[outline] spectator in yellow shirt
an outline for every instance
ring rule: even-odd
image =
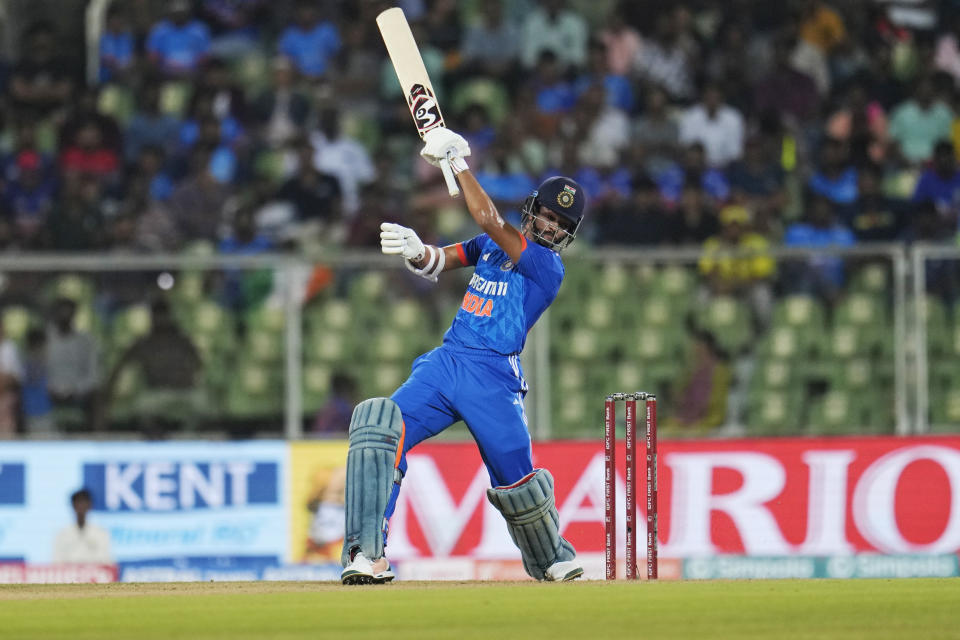
[[[799,35],[803,40],[816,47],[825,55],[829,55],[835,47],[843,42],[846,38],[846,32],[843,20],[839,13],[827,4],[819,0],[806,0],[802,6],[799,27]]]
[[[707,303],[712,296],[723,295],[734,296],[749,304],[757,330],[762,330],[768,325],[772,308],[772,279],[775,273],[775,263],[769,251],[769,244],[766,238],[751,229],[752,216],[749,210],[739,205],[730,205],[720,210],[719,217],[721,226],[720,233],[707,239],[703,246],[703,253],[699,262],[699,269],[703,279],[700,292],[701,303]]]

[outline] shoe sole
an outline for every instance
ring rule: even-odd
[[[372,575],[358,572],[348,573],[341,576],[342,585],[351,585],[374,584],[376,579]]]
[[[560,581],[563,582],[571,581],[580,578],[583,574],[583,568],[577,568],[567,573]]]

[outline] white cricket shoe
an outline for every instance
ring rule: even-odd
[[[544,580],[549,581],[557,581],[562,582],[571,581],[580,577],[583,575],[583,569],[576,560],[556,562],[546,570]]]
[[[341,574],[341,578],[342,584],[348,585],[365,584],[371,584],[374,580],[374,575],[372,563],[363,553],[358,551],[354,556],[350,563],[344,568]]]
[[[346,585],[369,584],[382,584],[393,580],[396,576],[385,557],[372,562],[361,552],[357,552],[352,561],[343,570],[341,574],[341,583]]]
[[[373,582],[377,584],[383,584],[391,581],[396,577],[388,561],[385,557],[373,563]]]

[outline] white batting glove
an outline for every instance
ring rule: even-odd
[[[380,240],[382,253],[392,255],[400,255],[404,258],[416,262],[422,260],[425,254],[424,245],[415,232],[411,229],[394,223],[384,222],[381,226]]]
[[[468,143],[462,136],[445,127],[437,127],[427,132],[424,137],[424,146],[420,153],[427,162],[434,166],[440,166],[441,160],[449,159],[451,168],[458,174],[468,168],[464,158],[470,155],[471,151]]]

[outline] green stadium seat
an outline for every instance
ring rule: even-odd
[[[244,351],[247,357],[258,363],[268,365],[277,365],[285,359],[285,333],[253,328],[249,329],[244,342]]]
[[[665,296],[653,294],[645,297],[632,307],[640,324],[644,326],[661,327],[671,326],[675,327],[681,324],[682,319],[671,299]]]
[[[236,329],[232,313],[227,309],[211,300],[200,300],[191,305],[178,307],[177,317],[183,329],[191,336],[204,335],[210,335],[214,344],[233,344],[236,334]]]
[[[397,364],[374,364],[363,367],[357,378],[360,382],[360,386],[363,397],[388,397],[404,382],[410,371],[409,363]]]
[[[173,287],[170,293],[173,304],[180,309],[188,308],[205,300],[204,284],[205,276],[203,272],[190,270],[181,272],[176,276]]]
[[[133,93],[129,88],[116,84],[104,85],[99,94],[97,102],[97,109],[99,113],[115,118],[120,125],[127,125],[135,111],[135,101]]]
[[[674,326],[668,327],[642,326],[637,330],[622,338],[629,338],[630,347],[627,354],[644,362],[677,361],[682,361],[685,355],[689,337],[681,327]]]
[[[830,356],[842,358],[848,358],[860,356],[882,355],[890,349],[885,343],[887,335],[881,328],[869,325],[860,325],[844,323],[836,323],[829,337],[829,341],[825,348]]]
[[[390,329],[382,329],[369,338],[369,350],[366,356],[376,364],[387,362],[409,362],[418,355],[419,342],[413,337],[403,332]]]
[[[882,262],[872,262],[863,265],[855,269],[850,279],[850,283],[849,287],[851,291],[868,293],[877,296],[886,296],[891,289],[891,280],[890,265]]]
[[[283,308],[266,305],[260,305],[246,314],[246,326],[248,330],[256,330],[274,333],[281,333],[285,331],[286,327],[286,315]]]
[[[812,435],[825,435],[855,433],[864,431],[867,423],[864,407],[857,393],[840,390],[830,389],[823,397],[814,399],[811,403],[808,419],[808,433]]]
[[[620,364],[615,367],[611,382],[613,388],[609,391],[603,393],[618,392],[647,391],[647,378],[644,367],[636,363],[630,362],[626,362]]]
[[[684,298],[690,299],[696,284],[696,277],[692,268],[678,265],[669,265],[661,269],[651,281],[651,288],[654,292],[667,294],[671,297]]]
[[[584,301],[581,306],[581,312],[583,323],[588,327],[599,330],[610,330],[614,328],[617,322],[617,313],[616,302],[612,297],[598,296],[595,295]]]
[[[95,289],[94,281],[89,276],[78,274],[63,274],[55,277],[47,287],[48,299],[60,298],[60,297],[69,299],[80,305],[92,305]]]
[[[353,276],[348,287],[348,296],[352,302],[360,301],[375,302],[380,305],[386,297],[387,285],[387,277],[385,273],[381,271],[365,271]]]
[[[759,353],[765,358],[788,359],[802,358],[810,355],[811,349],[809,342],[810,332],[791,325],[772,326],[766,337],[761,341]]]
[[[746,420],[751,435],[766,436],[777,436],[792,435],[798,432],[802,419],[803,391],[795,388],[786,388],[778,390],[757,390],[748,394]]]
[[[427,315],[418,303],[409,299],[405,299],[394,302],[390,304],[384,316],[388,326],[397,330],[412,332],[420,332],[427,322]]]
[[[121,370],[113,388],[109,410],[109,420],[116,422],[124,422],[136,417],[136,399],[143,387],[142,373],[138,366],[131,365],[125,367]]]
[[[24,306],[16,305],[5,306],[2,312],[2,324],[4,336],[22,345],[25,340],[27,332],[34,327],[38,327],[42,328],[43,324],[40,318],[33,313],[30,309]]]
[[[796,365],[791,361],[786,359],[768,358],[759,361],[753,374],[750,385],[753,390],[788,390],[795,387],[798,378]]]
[[[331,298],[320,302],[312,304],[304,310],[304,320],[309,327],[315,330],[323,330],[344,331],[351,328],[354,320],[353,312],[349,302],[340,298]]]
[[[623,296],[630,295],[635,293],[632,275],[629,268],[621,262],[610,262],[600,265],[597,284],[599,285],[598,289],[603,295],[618,298],[622,300]]]
[[[853,292],[846,296],[837,306],[835,316],[835,322],[840,324],[867,325],[886,327],[889,323],[886,305],[881,296],[865,292]]]
[[[733,357],[741,355],[755,337],[750,317],[750,313],[745,304],[732,297],[726,296],[715,296],[705,305],[699,308],[696,313],[696,322],[699,329],[710,332],[716,338],[717,344]]]
[[[836,361],[827,369],[829,373],[828,380],[831,388],[853,391],[870,391],[880,388],[881,384],[879,367],[873,360],[867,357],[855,357],[847,360]]]
[[[957,428],[960,424],[960,383],[946,387],[931,388],[930,397],[930,413],[931,429],[938,432],[949,432],[956,433]]]
[[[238,84],[246,89],[250,95],[268,86],[270,82],[271,72],[269,60],[263,53],[255,48],[249,48],[245,54],[235,59],[232,65],[231,74]]]
[[[332,373],[331,367],[321,364],[306,364],[303,369],[302,400],[302,407],[305,414],[314,414],[324,406],[329,396]]]
[[[826,313],[822,303],[811,295],[794,294],[777,301],[775,305],[771,324],[776,327],[781,326],[788,326],[800,328],[808,328],[815,331],[821,331],[825,325]]]
[[[876,389],[864,389],[858,392],[860,401],[864,412],[864,432],[878,434],[893,434],[896,428],[895,399],[892,389],[880,387]]]
[[[279,416],[282,412],[284,400],[282,377],[279,370],[247,361],[236,366],[230,380],[225,399],[226,414],[230,417],[240,419],[249,419]]]
[[[149,333],[151,326],[150,308],[145,304],[134,304],[123,309],[114,316],[109,334],[110,338],[108,349],[115,353],[129,346],[138,338]]]
[[[322,363],[333,364],[359,360],[359,355],[354,348],[355,343],[354,334],[349,331],[335,331],[313,328],[303,335],[303,341],[304,355],[308,363]]]
[[[928,361],[928,383],[931,400],[934,395],[943,395],[953,389],[960,389],[960,362],[956,358],[939,356],[932,358]]]
[[[928,356],[933,357],[949,353],[951,340],[950,323],[945,305],[939,297],[931,295],[926,295],[921,302],[921,309],[922,319],[925,324],[928,349]]]
[[[602,398],[593,398],[589,392],[581,389],[567,392],[553,403],[551,433],[552,437],[582,437],[586,434],[590,433],[592,425],[596,423],[598,427],[596,434],[602,434]]]
[[[557,357],[567,357],[587,361],[601,359],[608,356],[610,348],[609,334],[587,327],[579,327],[567,332],[552,332],[552,349]]]
[[[191,86],[188,82],[174,81],[170,81],[163,84],[160,89],[160,95],[159,99],[160,107],[160,111],[164,114],[180,118],[184,116],[189,102],[191,98],[192,90]]]

